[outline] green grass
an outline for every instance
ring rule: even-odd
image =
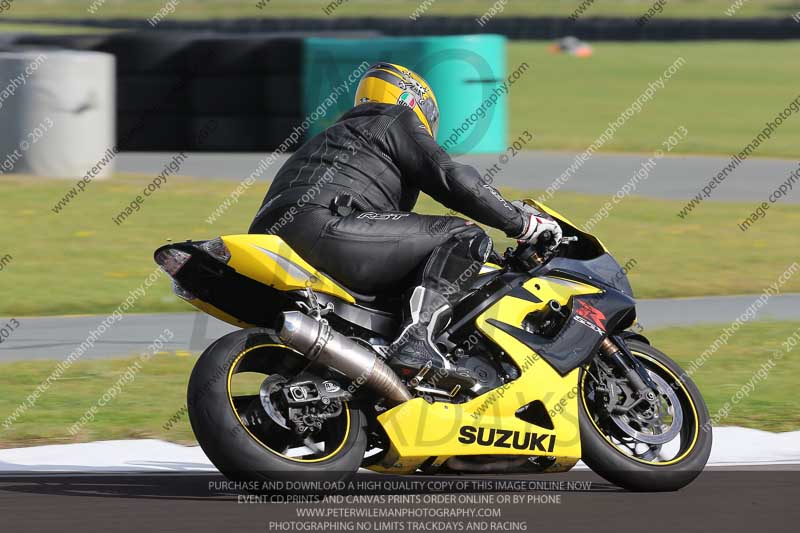
[[[193,436],[186,416],[168,432],[162,426],[185,405],[188,380],[196,356],[179,357],[172,354],[161,354],[142,364],[142,369],[133,381],[123,386],[120,393],[104,407],[99,407],[94,420],[84,426],[73,436],[69,430],[120,378],[138,358],[82,361],[76,363],[39,398],[35,406],[31,408],[6,431],[0,424],[0,447],[11,447],[15,445],[39,445],[48,443],[157,437],[177,442],[193,443]],[[0,422],[5,421],[35,388],[54,371],[57,361],[30,361],[1,364],[0,389],[4,391],[0,398]]]
[[[150,17],[165,5],[165,0],[43,0],[15,0],[12,8],[2,15],[13,17],[34,17],[38,16],[61,17]],[[181,0],[173,16],[178,18],[245,17],[276,17],[285,16],[326,17],[324,9],[333,0],[266,0],[263,9],[257,8],[257,0]],[[382,17],[393,16],[408,17],[424,0],[346,0],[331,13],[331,17],[377,16]],[[500,16],[568,16],[581,4],[581,0],[551,0],[517,1],[509,0]],[[725,17],[725,12],[735,0],[669,0],[660,17]],[[655,0],[626,0],[617,2],[597,1],[585,12],[583,16],[642,16],[653,4]],[[800,9],[800,3],[795,0],[748,0],[736,14],[737,18],[757,16],[788,16]],[[429,16],[455,15],[480,16],[495,2],[487,0],[435,0],[425,14]],[[95,1],[98,8],[93,15],[86,10]]]
[[[0,219],[4,231],[0,235],[0,256],[10,255],[12,259],[0,273],[3,295],[0,305],[0,316],[14,316],[71,313],[103,313],[112,311],[155,269],[151,253],[168,239],[179,240],[212,238],[219,235],[245,233],[267,187],[261,183],[251,188],[214,226],[204,220],[235,187],[237,182],[173,178],[120,227],[111,221],[152,178],[121,176],[109,181],[94,182],[59,215],[50,210],[74,182],[62,180],[4,177],[0,182],[0,193],[4,207]],[[735,225],[753,209],[750,203],[706,203],[686,221],[674,215],[684,202],[631,197],[616,206],[609,217],[593,229],[623,264],[633,258],[638,263],[629,275],[638,297],[665,297],[747,293],[757,293],[774,281],[798,257],[800,213],[793,205],[774,205],[765,218],[744,234]],[[608,197],[564,193],[559,193],[553,206],[578,225],[589,219]],[[137,304],[133,311],[187,311],[189,306],[171,294],[167,277],[162,277]],[[446,210],[425,196],[418,205],[419,212],[442,213]],[[509,198],[536,197],[540,192],[503,191]],[[800,291],[800,276],[795,276],[783,287],[783,291]],[[493,231],[498,251],[510,242]]]
[[[734,154],[742,150],[764,127],[766,121],[771,120],[799,95],[798,86],[797,59],[800,54],[800,42],[746,42],[595,43],[595,55],[588,59],[550,54],[544,42],[509,42],[508,72],[526,61],[531,67],[510,90],[511,140],[527,130],[535,134],[533,149],[584,150],[653,82],[680,56],[686,62],[641,110],[618,130],[613,140],[602,147],[601,151],[652,152],[681,124],[689,130],[688,138],[675,149],[674,153],[700,154],[709,153]],[[796,113],[783,123],[768,141],[760,146],[753,156],[797,157],[800,140],[800,117]]]
[[[112,402],[98,410],[94,419],[73,436],[69,430],[121,376],[136,359],[78,361],[38,399],[38,403],[6,430],[0,426],[0,447],[128,438],[158,438],[183,443],[194,443],[187,415],[181,415],[178,422],[166,430],[163,426],[184,407],[187,382],[196,356],[178,357],[173,354],[160,354],[142,364],[142,369]],[[800,322],[749,323],[692,376],[700,388],[713,415],[723,406],[776,349],[780,350],[782,341],[800,329]],[[800,357],[790,351],[764,381],[759,382],[751,394],[735,406],[719,425],[738,425],[774,431],[800,430],[800,404],[790,392],[800,371]],[[4,421],[17,407],[53,370],[56,363],[52,361],[12,362],[0,365],[0,421]],[[722,325],[685,328],[672,328],[647,332],[656,346],[686,367],[719,335]]]
[[[800,330],[800,322],[753,322],[745,325],[732,337],[727,345],[722,347],[691,375],[706,399],[712,418],[729,401],[732,406],[730,413],[717,425],[728,426],[735,425],[773,431],[791,431],[800,429],[800,402],[793,394],[800,368],[800,346],[787,352],[782,342]],[[663,329],[645,333],[655,346],[677,361],[685,369],[691,368],[691,363],[719,337],[726,324],[717,326],[700,326]],[[754,390],[741,402],[735,403],[733,397],[772,356],[776,364],[764,380],[753,382]],[[774,357],[776,350],[783,355],[782,360]]]
[[[0,33],[25,33],[48,34],[74,34],[97,33],[109,33],[115,30],[85,26],[69,25],[41,24],[27,23],[6,23],[0,22]]]

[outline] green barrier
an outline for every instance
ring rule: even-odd
[[[507,96],[503,87],[506,76],[506,38],[498,35],[472,35],[466,36],[418,37],[385,37],[366,39],[309,38],[304,43],[303,85],[303,109],[309,128],[306,135],[310,137],[322,131],[353,106],[353,99],[360,75],[370,65],[379,61],[401,64],[421,74],[433,88],[440,106],[441,115],[437,141],[448,151],[454,153],[499,153],[507,148]]]

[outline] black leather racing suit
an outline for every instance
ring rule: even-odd
[[[250,233],[271,233],[279,235],[298,253],[311,264],[357,292],[373,294],[396,292],[409,285],[417,277],[443,291],[441,284],[467,281],[463,274],[475,261],[485,260],[492,242],[479,227],[461,218],[450,216],[430,216],[411,213],[421,190],[446,206],[479,222],[502,230],[511,237],[523,232],[524,221],[522,213],[482,179],[474,168],[454,162],[436,143],[411,109],[400,105],[362,104],[349,111],[325,131],[311,139],[295,152],[278,172],[250,229]],[[353,199],[352,211],[347,206],[331,209],[332,201],[342,205],[346,194]]]

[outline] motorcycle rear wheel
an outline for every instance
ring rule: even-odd
[[[635,430],[643,429],[634,422],[627,428],[617,416],[616,422],[603,407],[602,393],[591,389],[596,380],[591,369],[583,369],[580,379],[579,419],[583,460],[592,470],[610,482],[632,491],[675,491],[687,485],[701,473],[708,460],[712,444],[712,434],[708,409],[697,387],[681,367],[660,351],[642,342],[631,340],[626,342],[633,355],[639,359],[657,383],[665,386],[659,388],[660,399],[672,414],[672,423],[680,426],[675,428],[677,443],[666,443],[673,450],[664,458],[663,445],[648,444],[630,435],[639,435],[643,438],[658,441],[659,431],[649,434]]]
[[[272,422],[263,408],[256,389],[252,395],[236,395],[232,384],[235,374],[249,372],[268,376],[278,374],[288,377],[307,366],[308,361],[282,343],[271,329],[253,328],[233,332],[217,340],[202,353],[193,370],[189,383],[187,401],[190,421],[198,443],[215,466],[229,479],[240,481],[303,481],[328,482],[345,480],[354,474],[361,464],[366,446],[363,414],[347,402],[343,404],[341,413],[334,418],[326,420],[321,430],[308,442]]]

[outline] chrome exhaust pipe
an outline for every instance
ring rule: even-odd
[[[298,311],[283,312],[277,328],[279,337],[285,344],[301,353],[306,358],[337,370],[358,384],[366,385],[394,403],[402,403],[411,399],[411,394],[394,371],[374,352],[332,329],[326,321],[318,321]]]

